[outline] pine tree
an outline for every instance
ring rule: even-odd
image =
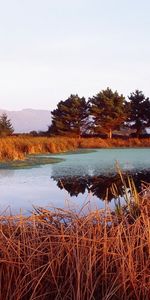
[[[107,88],[107,89],[100,92],[95,96],[89,99],[90,111],[93,120],[92,124],[93,132],[97,133],[103,133],[107,134],[107,136],[111,138],[112,136],[112,131],[120,128],[121,124],[123,124],[123,123],[125,119],[125,99],[123,95],[119,95],[117,91],[113,92],[110,88]]]
[[[52,124],[49,128],[49,132],[50,134],[63,135],[69,135],[76,136],[80,137],[84,131],[85,129],[84,127],[86,123],[87,115],[88,117],[86,102],[84,97],[81,98],[77,95],[71,95],[67,100],[59,102],[56,109],[51,112],[52,118]]]
[[[130,110],[129,116],[127,122],[130,127],[136,129],[136,135],[139,136],[146,127],[150,126],[150,102],[149,98],[146,98],[143,93],[142,91],[136,90],[136,91],[130,94],[130,96],[128,96],[129,101],[130,100],[129,104]]]
[[[0,136],[3,137],[7,136],[12,135],[12,134],[14,131],[13,127],[10,120],[8,119],[7,114],[3,113],[0,117]]]

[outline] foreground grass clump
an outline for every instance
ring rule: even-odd
[[[30,154],[51,153],[57,153],[75,150],[79,148],[101,148],[124,147],[150,147],[150,139],[138,139],[134,138],[125,140],[121,139],[111,139],[89,138],[84,138],[78,139],[80,138],[62,137],[37,137],[21,136],[17,137],[13,136],[12,137],[0,138],[0,161],[13,160],[19,160],[24,159],[26,155]]]
[[[45,300],[62,299],[82,300],[117,299],[149,299],[150,293],[150,200],[147,190],[147,194],[143,196],[138,207],[138,214],[133,214],[133,209],[126,208],[118,212],[111,212],[108,207],[104,210],[89,211],[85,215],[82,210],[80,213],[58,209],[54,211],[49,211],[42,209],[38,209],[29,217],[18,216],[14,217],[8,216],[0,216],[0,299],[18,300],[39,299]]]

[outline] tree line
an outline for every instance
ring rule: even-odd
[[[124,96],[116,91],[114,92],[109,88],[101,91],[97,94],[86,101],[85,97],[80,97],[77,95],[72,95],[67,99],[58,103],[57,108],[52,111],[51,110],[52,122],[47,132],[41,132],[40,135],[44,135],[53,136],[57,135],[68,136],[106,136],[111,138],[113,130],[128,129],[134,129],[136,136],[140,136],[146,128],[150,126],[150,99],[144,95],[142,91],[136,90],[130,94],[126,100]],[[12,124],[5,113],[0,116],[0,136],[5,136],[12,135],[14,131]],[[34,132],[34,136],[39,134]]]
[[[127,101],[122,94],[119,95],[117,91],[114,92],[109,88],[106,89],[101,91],[87,101],[84,97],[80,98],[77,94],[75,95],[70,95],[70,97],[64,101],[60,101],[57,105],[57,108],[51,112],[52,118],[52,123],[49,127],[48,134],[52,135],[75,136],[99,136],[104,134],[111,138],[113,130],[119,130],[122,128],[131,128],[135,130],[136,136],[139,136],[146,128],[150,126],[150,102],[149,98],[144,95],[142,91],[136,90],[129,95]]]

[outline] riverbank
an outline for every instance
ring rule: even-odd
[[[50,137],[52,138],[44,137],[30,137],[24,136],[22,137],[9,137],[0,139],[0,161],[15,160],[20,160],[24,159],[26,155],[30,154],[51,153],[58,153],[62,152],[71,151],[81,148],[107,148],[130,147],[150,147],[150,139],[145,139],[147,138],[141,139],[133,138],[124,140],[122,139],[111,139],[89,138],[81,138],[81,139],[65,137]]]
[[[91,299],[95,300],[102,299],[149,299],[150,293],[150,277],[149,268],[150,246],[149,230],[150,206],[150,197],[148,187],[147,191],[140,195],[136,196],[136,201],[127,206],[123,209],[117,209],[112,213],[106,205],[106,210],[89,211],[86,215],[81,210],[80,214],[73,211],[64,211],[58,208],[54,211],[50,211],[43,209],[36,210],[30,217],[16,216],[0,216],[0,287],[0,299],[22,300],[31,299],[41,299],[45,300],[62,299],[70,299],[74,300],[79,299]]]

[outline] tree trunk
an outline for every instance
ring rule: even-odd
[[[138,128],[136,132],[136,137],[139,138],[142,132],[142,129],[140,128]]]
[[[81,136],[81,132],[80,127],[77,133],[77,136],[80,141]]]
[[[112,130],[110,128],[109,133],[109,137],[111,140],[112,136]]]

